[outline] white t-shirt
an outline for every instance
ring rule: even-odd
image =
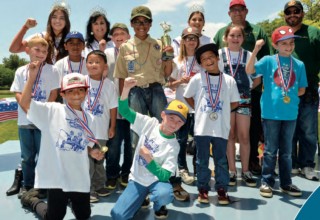
[[[202,68],[201,67],[197,62],[194,56],[190,56],[188,57],[187,58],[187,63],[185,59],[181,62],[178,61],[178,57],[174,57],[173,62],[177,65],[175,65],[170,77],[176,80],[180,79],[184,76],[188,76],[192,77],[196,74],[200,72]],[[189,109],[189,112],[194,112],[194,111],[189,105],[184,98],[183,94],[184,94],[187,84],[185,82],[184,84],[180,84],[176,89],[176,96],[175,98],[181,101],[187,105]],[[189,69],[192,68],[191,70]]]
[[[77,72],[82,74],[83,75],[88,75],[88,72],[86,66],[86,60],[84,57],[82,61],[78,62],[69,61],[69,56],[68,56],[66,57],[65,57],[56,62],[54,66],[56,67],[59,73],[60,81],[58,82],[62,82],[63,77],[68,74],[70,73]]]
[[[95,139],[108,140],[108,135],[110,119],[110,110],[118,107],[118,95],[115,88],[114,84],[107,78],[104,79],[100,94],[95,103],[95,97],[97,96],[99,89],[98,89],[101,81],[97,81],[89,78],[89,76],[86,76],[88,84],[90,87],[87,95],[83,104],[86,112],[90,112],[94,117],[96,128]],[[89,103],[88,98],[90,94],[90,105],[93,106],[89,108]]]
[[[175,137],[170,139],[163,137],[160,133],[160,126],[159,121],[155,118],[151,118],[148,116],[136,113],[136,118],[134,123],[131,127],[139,136],[139,140],[136,148],[129,178],[140,184],[144,186],[150,186],[153,182],[159,181],[157,177],[150,172],[146,167],[147,163],[143,158],[139,156],[139,151],[142,146],[146,146],[151,152],[154,160],[163,168],[173,173],[176,171],[177,165],[177,156],[179,152],[180,147]]]
[[[56,188],[61,189],[66,192],[82,192],[86,193],[90,192],[89,160],[88,155],[87,146],[93,147],[94,143],[88,141],[87,134],[79,122],[77,116],[82,120],[84,119],[82,111],[76,111],[77,117],[69,110],[67,106],[63,104],[53,102],[43,103],[32,101],[28,113],[28,119],[34,123],[41,131],[41,146],[38,160],[36,168],[35,184],[34,188],[45,188],[49,189]],[[93,117],[89,114],[85,113],[88,127],[94,132]]]
[[[180,48],[181,36],[176,37],[172,42],[172,46],[174,50],[174,55],[175,57],[179,55],[180,51]],[[199,46],[204,45],[210,43],[214,43],[213,39],[207,36],[203,35],[199,38],[200,44]]]
[[[36,92],[33,99],[39,101],[44,102],[48,101],[49,96],[51,91],[60,88],[59,77],[58,71],[57,70],[54,66],[49,64],[45,64],[42,69],[37,87]],[[12,84],[10,90],[12,92],[22,93],[24,87],[26,83],[29,72],[29,66],[28,64],[26,65],[18,68],[16,71],[13,83]],[[26,114],[18,104],[18,126],[32,124],[31,122],[27,120]]]
[[[100,43],[96,40],[94,40],[89,46],[88,48],[87,46],[87,42],[85,42],[85,49],[83,51],[82,56],[86,58],[87,58],[87,56],[90,52],[94,50],[98,50],[100,49],[99,44]],[[110,48],[114,47],[114,45],[113,40],[112,42],[111,40],[107,42],[106,48]]]
[[[231,110],[230,103],[240,101],[240,98],[235,80],[230,76],[226,74],[222,74],[221,81],[221,86],[220,93],[216,108],[212,109],[209,98],[208,93],[208,88],[206,80],[205,71],[195,75],[190,81],[186,88],[184,95],[184,97],[189,98],[193,97],[195,105],[195,116],[194,135],[201,136],[207,136],[220,137],[226,139],[228,139],[230,128],[230,115]],[[213,99],[215,98],[218,91],[218,86],[219,76],[209,76],[211,88]],[[211,120],[209,116],[212,112],[216,112],[217,116],[216,120]]]

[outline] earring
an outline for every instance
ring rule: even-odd
[[[90,34],[93,35],[93,32],[91,30]]]

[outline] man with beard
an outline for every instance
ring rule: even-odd
[[[304,95],[300,97],[299,111],[297,120],[296,129],[293,141],[292,158],[292,173],[299,174],[299,168],[301,169],[301,173],[306,179],[318,181],[320,179],[314,170],[315,164],[314,159],[317,147],[317,135],[318,117],[317,112],[319,101],[318,93],[317,92],[319,79],[318,74],[320,70],[320,29],[302,23],[304,16],[303,6],[300,1],[295,1],[293,0],[286,3],[284,9],[284,17],[287,25],[291,27],[295,35],[301,36],[302,37],[295,40],[295,50],[293,55],[305,63],[308,83],[308,86]],[[297,147],[297,143],[299,143],[299,147]]]

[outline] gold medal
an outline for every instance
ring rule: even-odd
[[[108,147],[106,146],[102,146],[101,145],[100,150],[102,153],[106,153],[108,151]]]
[[[283,102],[287,104],[291,102],[289,101],[291,101],[289,96],[284,96],[283,98]]]

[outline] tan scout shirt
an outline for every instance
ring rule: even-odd
[[[132,38],[125,43],[121,45],[118,57],[116,63],[114,73],[115,78],[125,79],[127,77],[134,77],[137,81],[137,86],[145,86],[149,84],[157,82],[161,84],[165,83],[164,75],[164,71],[161,58],[162,54],[162,45],[161,41],[151,38],[149,35],[148,38],[143,41],[136,37]]]

